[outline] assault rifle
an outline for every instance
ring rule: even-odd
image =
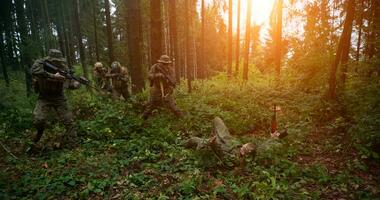
[[[99,91],[99,89],[91,85],[89,80],[85,79],[86,78],[78,77],[74,76],[73,72],[64,70],[57,67],[47,61],[44,61],[43,63],[45,70],[46,70],[51,73],[58,73],[64,77],[69,80],[74,80],[80,83],[81,84],[85,85],[98,91]]]
[[[168,74],[167,73],[166,71],[162,69],[160,65],[157,65],[158,70],[163,74],[165,78],[171,86],[175,87],[176,85],[176,80],[172,79],[174,78]]]

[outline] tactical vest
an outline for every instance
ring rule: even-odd
[[[51,80],[46,78],[38,78],[37,81],[39,97],[43,99],[64,99],[64,82],[54,81]]]

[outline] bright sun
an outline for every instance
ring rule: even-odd
[[[252,0],[252,23],[260,24],[264,24],[264,27],[269,21],[269,19],[272,9],[275,0]],[[241,0],[241,29],[245,29],[246,16],[247,12],[247,0]],[[234,30],[235,32],[236,24],[236,17],[238,2],[238,0],[233,0],[233,19],[234,17],[233,24]],[[228,16],[228,12],[227,12],[225,13],[224,14],[224,18],[227,24]],[[209,4],[212,0],[206,0]],[[227,4],[228,4],[228,0],[225,0]]]
[[[269,19],[272,9],[274,1],[275,0],[253,0],[252,3],[252,21],[258,24],[265,23],[269,21]],[[244,9],[245,12],[242,13],[246,13],[246,8],[247,1],[243,0],[242,1],[242,10]],[[238,2],[236,0],[234,1]]]

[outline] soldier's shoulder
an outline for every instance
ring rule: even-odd
[[[161,67],[161,64],[159,63],[155,63],[157,64],[152,65],[150,69],[152,70],[156,70]]]
[[[35,66],[42,65],[45,60],[43,59],[45,58],[38,58],[40,59],[36,59],[33,64]]]
[[[128,72],[128,68],[124,66],[122,66],[121,69],[121,71],[126,72]]]

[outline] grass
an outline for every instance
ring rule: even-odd
[[[343,148],[337,144],[345,139],[339,132],[340,127],[363,128],[359,123],[347,124],[346,117],[335,114],[338,109],[322,100],[322,90],[312,92],[299,90],[290,80],[275,88],[273,79],[254,73],[252,80],[246,83],[239,80],[227,80],[224,75],[217,76],[210,80],[194,82],[194,92],[188,95],[184,83],[175,93],[178,106],[187,113],[186,118],[178,119],[168,111],[163,110],[145,122],[140,117],[143,107],[143,101],[148,98],[146,91],[127,102],[114,102],[108,98],[89,93],[84,89],[68,92],[69,101],[76,118],[76,123],[81,143],[78,148],[72,149],[55,150],[50,147],[64,129],[59,125],[52,125],[42,139],[45,149],[38,157],[32,159],[23,153],[33,131],[31,127],[31,115],[36,97],[25,98],[22,81],[13,80],[10,88],[0,87],[1,96],[0,139],[20,158],[16,160],[4,152],[0,152],[0,199],[54,199],[58,198],[87,199],[119,198],[124,199],[213,199],[217,198],[234,199],[313,199],[342,197],[354,199],[373,198],[379,195],[379,191],[376,187],[377,179],[368,180],[370,173],[364,157],[352,156],[342,162],[334,153],[330,157],[322,152],[334,152]],[[209,137],[211,130],[211,120],[218,115],[223,119],[233,135],[245,142],[250,141],[260,145],[268,139],[270,130],[271,108],[275,104],[281,106],[282,110],[278,117],[280,129],[288,129],[289,136],[276,146],[270,146],[253,161],[243,168],[224,169],[209,152],[194,152],[183,147],[182,142],[190,136]],[[350,112],[354,107],[355,101],[346,101]],[[341,161],[342,167],[328,164],[327,157],[333,163]],[[377,124],[372,118],[358,122]],[[336,137],[330,137],[326,132]],[[374,88],[367,88],[370,92]]]

